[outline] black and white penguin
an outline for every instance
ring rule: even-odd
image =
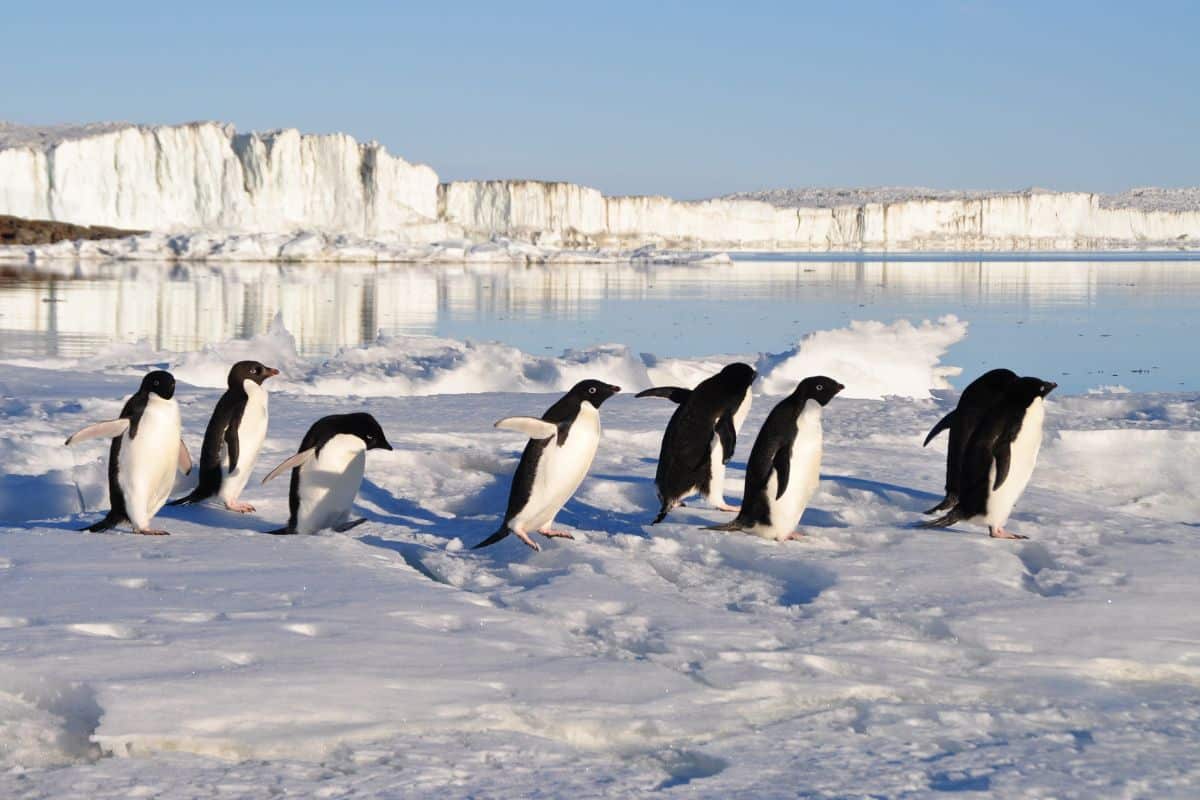
[[[845,386],[828,377],[814,376],[802,380],[794,391],[770,412],[755,441],[748,461],[742,505],[738,516],[730,523],[710,527],[711,530],[742,531],[764,538],[782,541],[801,536],[795,529],[818,486],[823,451],[822,410]]]
[[[1044,399],[1058,384],[1024,376],[1005,388],[1003,399],[986,413],[974,432],[964,454],[959,477],[960,497],[944,517],[921,524],[926,528],[944,528],[961,521],[974,521],[987,525],[992,538],[1023,539],[1027,537],[1007,532],[1004,528],[1017,501],[1026,487],[1034,470],[1042,441],[1045,410]]]
[[[620,387],[595,380],[585,380],[578,383],[539,418],[510,416],[495,423],[495,427],[525,433],[529,438],[513,478],[507,509],[502,523],[497,531],[472,549],[477,549],[496,543],[512,533],[537,552],[541,547],[529,537],[534,531],[548,537],[573,538],[570,533],[551,529],[554,518],[578,488],[591,466],[599,443],[601,429],[598,409],[606,399],[620,391]]]
[[[193,504],[218,494],[227,509],[241,513],[254,512],[253,506],[238,499],[249,479],[268,428],[268,395],[262,383],[280,372],[255,361],[239,361],[231,369],[227,378],[228,388],[218,401],[205,432],[199,469],[199,484],[189,495],[172,501],[171,505]]]
[[[655,480],[661,508],[651,524],[657,524],[687,497],[699,491],[713,507],[723,511],[738,511],[737,507],[726,505],[724,498],[725,466],[733,456],[737,435],[749,412],[752,400],[751,386],[756,376],[755,370],[747,364],[739,362],[725,366],[719,373],[704,380],[692,390],[675,387],[657,387],[638,393],[636,397],[664,397],[678,404],[663,436]]]
[[[955,409],[941,419],[928,434],[924,442],[924,447],[944,430],[949,430],[945,492],[945,497],[939,504],[927,510],[924,514],[932,514],[948,510],[956,504],[960,491],[959,481],[962,460],[974,431],[989,410],[1003,399],[1005,389],[1019,378],[1013,371],[1006,369],[996,369],[983,374],[964,389]]]
[[[167,531],[149,527],[153,518],[163,506],[174,484],[176,470],[189,473],[192,465],[189,453],[181,438],[181,421],[179,408],[175,398],[175,380],[169,372],[158,370],[149,373],[144,377],[137,392],[128,399],[117,419],[93,424],[77,432],[66,440],[68,447],[94,438],[111,438],[108,472],[110,510],[104,518],[83,530],[94,532],[108,530],[128,520],[137,534],[166,535]]]
[[[287,526],[269,532],[273,534],[311,534],[327,528],[344,531],[362,523],[364,519],[350,521],[350,513],[365,472],[366,451],[376,449],[393,450],[378,422],[367,412],[325,416],[311,426],[303,438],[298,452],[273,469],[263,480],[264,484],[288,469],[292,470],[289,495],[290,516]]]

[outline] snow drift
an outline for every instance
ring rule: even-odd
[[[606,344],[567,350],[556,356],[526,353],[515,347],[494,341],[466,341],[426,336],[381,336],[371,345],[343,348],[330,358],[300,357],[295,339],[278,314],[266,333],[246,340],[233,340],[195,352],[155,351],[148,343],[121,345],[83,359],[54,362],[61,368],[104,369],[138,375],[148,364],[163,364],[187,384],[215,388],[224,387],[230,362],[253,358],[283,370],[272,386],[297,394],[379,397],[506,392],[560,392],[587,378],[600,378],[632,392],[658,385],[694,385],[736,359],[755,363],[759,373],[756,391],[768,395],[785,395],[808,375],[827,374],[846,384],[845,397],[877,399],[890,396],[927,399],[934,390],[951,389],[946,379],[962,369],[940,363],[948,348],[966,336],[967,324],[953,316],[916,324],[903,319],[890,323],[857,320],[846,328],[813,332],[785,353],[662,359],[647,353],[637,354],[624,344]],[[34,367],[34,362],[12,359],[2,363]],[[35,363],[45,366],[52,362],[42,359]]]
[[[428,254],[419,247],[466,239],[465,252],[496,237],[554,250],[631,250],[648,245],[666,249],[827,250],[1043,250],[1194,246],[1200,235],[1200,192],[1147,189],[1116,196],[1077,192],[942,192],[919,189],[767,191],[691,202],[659,196],[607,197],[596,189],[569,183],[524,180],[439,182],[434,170],[390,154],[379,143],[359,143],[345,134],[311,135],[292,130],[239,134],[231,126],[206,122],[171,126],[102,125],[63,130],[0,126],[0,214],[153,231],[133,244],[79,248],[48,246],[0,249],[4,258],[205,258],[387,260],[422,260]],[[513,254],[484,249],[476,257],[511,258]]]

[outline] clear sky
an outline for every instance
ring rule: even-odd
[[[431,164],[443,179],[517,177],[572,180],[613,193],[660,193],[689,198],[770,187],[907,185],[988,189],[1040,187],[1112,191],[1141,185],[1200,186],[1200,3],[1018,2],[619,2],[567,3],[216,2],[6,3],[0,22],[0,119],[30,124],[107,120],[161,123],[208,119],[233,122],[241,130],[290,127],[380,140],[394,153]]]

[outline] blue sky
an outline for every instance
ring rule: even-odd
[[[403,157],[431,164],[443,178],[523,177],[577,181],[614,193],[661,193],[691,198],[759,188],[795,186],[922,185],[949,188],[1050,188],[1112,191],[1139,185],[1200,185],[1200,3],[775,3],[617,2],[595,3],[252,3],[236,3],[19,3],[5,8],[2,27],[0,118],[25,124],[116,119],[150,123],[213,119],[233,122],[242,130],[288,127],[377,139]]]

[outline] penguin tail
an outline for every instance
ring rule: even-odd
[[[270,535],[292,535],[296,533],[296,529],[285,526],[280,528],[267,531],[266,533]]]
[[[706,530],[730,532],[737,531],[742,531],[747,528],[737,518],[727,523],[710,526],[704,526],[703,529]]]
[[[917,527],[924,529],[938,529],[950,527],[960,521],[965,517],[953,508],[951,511],[938,519],[928,520],[918,523]]]
[[[178,506],[196,504],[204,499],[208,496],[200,496],[199,491],[193,491],[193,492],[185,496],[168,502],[167,505],[172,506]]]
[[[511,532],[507,524],[500,527],[496,532],[483,541],[473,546],[471,549],[479,549],[487,547],[498,542],[508,536]]]
[[[949,492],[940,503],[922,512],[924,515],[930,515],[946,511],[954,507],[957,503],[957,496]]]
[[[94,524],[79,529],[80,531],[89,532],[100,532],[112,529],[126,521],[125,515],[111,511],[103,518]]]

